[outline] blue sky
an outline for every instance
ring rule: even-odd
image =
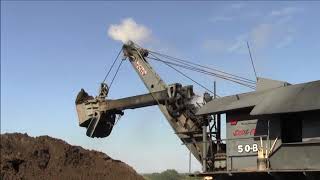
[[[206,2],[105,2],[101,1],[91,2],[87,1],[71,2],[37,2],[1,1],[1,133],[10,132],[25,132],[32,136],[47,135],[63,139],[72,144],[102,151],[114,158],[122,160],[132,166],[139,172],[153,172],[173,168],[183,172],[188,171],[188,152],[173,132],[163,116],[156,107],[151,107],[127,111],[108,138],[104,139],[91,139],[85,136],[85,129],[78,127],[74,103],[75,97],[80,89],[84,88],[91,94],[95,94],[102,79],[122,45],[121,42],[113,40],[108,34],[108,28],[112,25],[120,25],[124,19],[130,18],[150,32],[143,46],[171,55],[254,79],[245,43],[249,40],[259,76],[296,83],[318,80],[320,76],[320,43],[319,2]],[[111,99],[146,93],[146,89],[129,63],[125,61],[110,92]],[[249,89],[217,79],[196,74],[190,72],[189,75],[209,87],[213,86],[213,81],[217,80],[219,95],[225,95],[249,91]],[[168,83],[179,82],[186,84],[193,83],[161,64],[152,63],[163,79]],[[199,170],[199,164],[193,159],[193,170]],[[196,85],[195,90],[200,94],[205,91]]]

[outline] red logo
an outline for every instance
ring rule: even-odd
[[[230,121],[230,123],[232,126],[237,125],[237,120],[234,120],[234,119]]]
[[[256,131],[256,129],[254,128],[252,129],[237,129],[233,132],[233,136],[242,136],[251,135],[255,135]]]
[[[138,62],[140,61],[136,61],[136,67],[140,74],[143,76],[147,74],[147,72],[143,66]]]

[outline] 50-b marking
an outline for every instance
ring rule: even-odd
[[[247,153],[252,152],[257,152],[258,150],[258,144],[254,144],[250,145],[251,144],[248,144],[244,145],[238,145],[237,148],[239,153],[243,153],[243,152]]]

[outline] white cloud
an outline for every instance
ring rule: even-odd
[[[241,34],[230,40],[217,39],[213,40],[206,40],[204,43],[204,48],[212,52],[217,53],[238,53],[242,54],[247,52],[246,41],[250,42],[251,47],[252,47],[256,50],[262,49],[267,47],[271,47],[273,46],[277,48],[283,48],[288,46],[292,43],[294,39],[293,35],[295,31],[292,28],[274,23],[275,24],[269,23],[260,23],[255,26],[249,31]]]
[[[272,23],[261,23],[254,27],[250,33],[248,38],[249,40],[252,44],[255,49],[261,49],[267,47],[271,47],[273,46],[277,48],[281,48],[285,47],[289,45],[293,42],[294,38],[294,29],[284,24]]]
[[[206,40],[203,45],[204,48],[209,51],[213,53],[245,53],[247,52],[246,47],[246,42],[248,39],[248,34],[242,34],[235,38],[236,39],[230,40],[215,39],[213,40]]]
[[[302,11],[303,9],[295,7],[285,7],[285,8],[274,10],[267,14],[263,20],[263,21],[253,26],[246,32],[244,32],[233,39],[229,40],[222,39],[208,40],[204,42],[204,47],[214,52],[235,53],[243,53],[247,52],[246,41],[249,41],[252,47],[257,50],[268,47],[283,48],[288,46],[294,41],[295,37],[296,30],[291,23],[293,19],[295,14]],[[229,21],[234,20],[237,16],[223,16],[218,16],[210,20],[215,22],[220,21]],[[234,8],[240,8],[242,5],[233,5]],[[257,12],[258,13],[251,17],[254,17],[256,18],[261,15]]]
[[[235,38],[235,39],[231,45],[227,50],[228,52],[235,53],[247,53],[247,49],[246,44],[247,40],[250,44],[254,49],[261,49],[266,47],[270,45],[279,34],[279,32],[282,30],[273,24],[264,23],[260,23],[252,28],[249,32],[241,34]]]
[[[274,26],[271,24],[266,24],[262,23],[264,24],[260,24],[253,28],[250,35],[253,43],[255,47],[260,48],[265,47],[271,39],[274,32]]]
[[[298,12],[302,10],[301,9],[294,7],[284,7],[286,8],[271,11],[270,15],[273,16],[285,16],[293,14]]]
[[[208,40],[204,43],[204,47],[209,50],[215,52],[234,53],[238,53],[242,54],[247,52],[246,42],[249,41],[254,48],[257,49],[263,48],[267,46],[270,42],[273,37],[275,28],[272,24],[259,24],[255,26],[250,30],[251,31],[239,35],[232,40],[226,41],[228,40]]]
[[[248,33],[243,33],[245,34],[242,34],[237,37],[236,37],[234,42],[230,44],[229,49],[228,47],[227,51],[232,53],[236,52],[238,53],[242,53],[246,52],[245,45],[246,41],[248,41]]]
[[[302,11],[303,9],[295,7],[287,7],[280,9],[271,11],[269,14],[269,17],[278,24],[286,24],[290,22],[293,18],[293,16],[297,13]]]
[[[151,30],[144,26],[145,25],[138,24],[131,18],[126,18],[119,24],[114,24],[110,25],[108,31],[108,35],[114,40],[121,41],[122,43],[126,43],[130,40],[135,42],[138,43],[144,43],[150,40],[151,40]]]
[[[289,16],[277,17],[276,23],[279,24],[286,24],[290,22],[293,18],[291,15],[287,15]]]
[[[206,49],[214,53],[219,53],[223,52],[228,48],[229,44],[226,42],[222,40],[206,40],[203,45],[205,49]]]
[[[287,35],[289,36],[284,37],[282,41],[279,42],[276,46],[276,48],[282,48],[286,47],[292,43],[294,39],[293,38],[291,35]]]
[[[232,14],[235,10],[239,10],[244,8],[245,6],[245,4],[243,3],[235,3],[231,4],[227,6],[225,6],[225,7],[222,14],[218,15],[215,16],[209,19],[209,21],[214,23],[219,22],[225,22],[234,20],[236,17],[232,15],[229,14]]]

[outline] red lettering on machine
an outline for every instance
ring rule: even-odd
[[[143,76],[147,74],[147,72],[144,68],[139,62],[140,61],[136,61],[136,67],[140,74]]]
[[[252,129],[237,129],[233,132],[233,136],[240,136],[251,135],[255,135],[256,129],[254,128]]]

